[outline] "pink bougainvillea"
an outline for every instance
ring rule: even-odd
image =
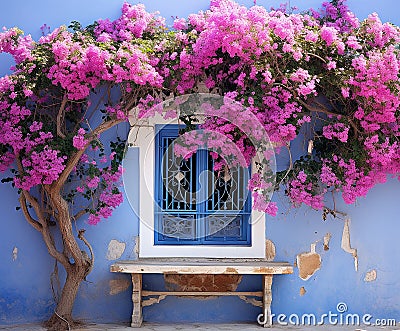
[[[233,100],[245,111],[235,109],[237,116],[233,119],[228,108],[205,107],[205,119],[201,126],[215,153],[215,165],[220,168],[226,164],[219,156],[222,150],[233,159],[240,156],[248,166],[257,152],[266,153],[257,144],[267,135],[277,152],[306,131],[314,145],[302,158],[274,176],[256,172],[249,185],[254,195],[254,207],[276,215],[276,206],[268,202],[270,197],[267,188],[275,178],[278,184],[286,184],[286,192],[295,205],[304,203],[316,209],[324,208],[324,193],[331,190],[342,191],[345,202],[352,203],[376,184],[385,181],[387,174],[398,175],[400,171],[400,153],[398,139],[400,135],[399,108],[399,27],[383,22],[374,14],[360,22],[342,0],[323,3],[321,9],[299,14],[286,12],[284,7],[270,11],[258,5],[247,8],[229,0],[212,0],[209,10],[176,19],[170,31],[157,13],[148,13],[142,5],[123,4],[121,16],[115,20],[100,20],[87,29],[75,25],[74,31],[61,27],[44,36],[36,44],[15,27],[0,33],[0,52],[10,53],[17,63],[13,74],[0,78],[0,171],[15,167],[14,185],[26,192],[39,185],[50,185],[69,172],[71,197],[80,194],[92,202],[86,209],[91,225],[110,216],[112,211],[123,199],[117,185],[122,173],[119,153],[108,156],[98,135],[114,124],[131,119],[133,113],[140,119],[160,113],[167,119],[178,115],[174,108],[164,112],[160,102],[169,96],[198,92],[199,86]],[[175,152],[184,157],[191,156],[205,139],[193,133],[185,135],[183,144],[175,147]],[[91,113],[101,110],[102,124],[93,127]],[[95,99],[93,92],[103,95],[103,102],[91,102]],[[223,145],[222,140],[232,141],[231,146]],[[128,114],[136,106],[135,112]]]
[[[111,150],[107,152],[98,135],[128,118],[128,111],[151,92],[161,88],[164,80],[159,70],[157,57],[165,51],[162,46],[155,55],[156,40],[165,36],[164,19],[154,14],[146,12],[143,5],[132,6],[125,2],[122,9],[122,16],[115,21],[97,21],[95,30],[87,30],[75,24],[73,32],[64,27],[57,28],[34,43],[30,36],[24,36],[22,31],[16,28],[6,29],[0,34],[0,52],[7,52],[14,57],[16,64],[13,74],[0,78],[0,171],[14,168],[13,182],[25,199],[38,199],[53,190],[61,190],[65,200],[71,204],[70,211],[74,212],[80,205],[81,211],[78,215],[89,214],[89,223],[94,224],[103,218],[108,218],[112,212],[123,200],[120,190],[122,169],[120,165],[123,153],[123,143],[111,143]],[[54,218],[59,212],[50,212],[54,206],[49,198],[42,202],[45,210],[41,215],[45,218]],[[79,195],[90,202],[85,207],[79,202]],[[145,39],[154,46],[140,46]],[[100,110],[104,115],[100,122],[96,113]],[[97,108],[92,105],[92,99],[96,99]],[[139,96],[138,100],[133,99],[133,95]],[[61,181],[63,186],[57,186]]]
[[[210,10],[189,16],[187,21],[182,20],[176,21],[175,27],[193,38],[193,43],[186,46],[181,56],[180,67],[183,71],[176,83],[178,92],[193,91],[199,80],[204,81],[206,87],[236,100],[255,114],[276,146],[285,146],[297,136],[303,126],[313,127],[314,135],[308,138],[314,141],[314,150],[301,161],[295,162],[295,166],[278,174],[277,179],[283,178],[289,197],[295,205],[304,203],[319,210],[324,206],[324,194],[329,190],[342,190],[345,202],[353,203],[357,197],[363,196],[376,184],[385,180],[386,174],[396,174],[400,172],[398,157],[400,153],[397,141],[400,134],[398,116],[399,100],[399,53],[397,45],[400,36],[399,28],[387,23],[382,23],[374,13],[361,23],[347,7],[344,1],[324,3],[321,11],[312,11],[308,14],[287,14],[284,9],[268,11],[259,6],[247,8],[230,1],[212,1]],[[249,150],[249,143],[236,131],[242,118],[238,116],[234,124],[221,120],[221,115],[216,113],[215,118],[206,121],[206,127],[234,138],[246,159],[251,159],[255,152]],[[260,207],[258,192],[255,196],[256,205]],[[340,155],[340,161],[333,155]]]

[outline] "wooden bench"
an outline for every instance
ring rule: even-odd
[[[142,312],[142,307],[157,303],[169,295],[188,296],[237,296],[248,303],[247,297],[261,297],[263,301],[252,300],[251,303],[258,302],[262,309],[263,319],[265,327],[270,327],[272,323],[271,313],[272,291],[271,291],[273,275],[282,274],[292,274],[293,268],[289,263],[283,262],[268,262],[261,260],[254,260],[242,259],[238,260],[226,259],[170,259],[166,260],[154,259],[140,259],[132,261],[121,261],[111,266],[111,272],[127,273],[131,274],[133,287],[132,297],[133,305],[132,320],[131,327],[140,327],[143,321]],[[194,292],[175,292],[146,291],[142,289],[142,274],[210,274],[214,275],[221,274],[262,275],[262,291],[256,292],[202,292],[198,291]],[[141,297],[153,297],[145,300]]]

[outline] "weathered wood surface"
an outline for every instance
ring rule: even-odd
[[[132,292],[132,297],[133,307],[131,325],[133,327],[140,327],[142,324],[143,319],[142,312],[142,274],[133,274],[131,275],[132,279],[132,283],[133,287]]]
[[[263,327],[271,327],[272,323],[272,314],[271,310],[272,298],[272,287],[273,275],[263,275],[263,311],[264,321],[266,322]]]
[[[270,274],[289,274],[293,273],[293,268],[288,262],[270,262],[258,260],[250,261],[252,260],[198,260],[164,260],[142,259],[131,261],[121,261],[113,264],[111,267],[111,272],[150,274],[237,274],[259,274],[263,275]]]
[[[229,296],[246,296],[263,297],[263,292],[261,291],[248,291],[250,292],[242,291],[238,292],[238,291],[233,292],[209,291],[150,291],[144,290],[146,291],[142,291],[142,296],[160,296],[166,295],[166,296],[170,295],[177,296]]]

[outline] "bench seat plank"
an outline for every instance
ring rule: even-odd
[[[129,261],[121,261],[113,264],[111,267],[111,272],[150,274],[228,274],[258,274],[262,275],[269,274],[289,274],[293,273],[293,268],[288,262],[275,262],[253,261],[207,261],[198,260],[194,261],[160,261],[139,259],[141,260]]]

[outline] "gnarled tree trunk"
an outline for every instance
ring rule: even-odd
[[[73,307],[78,291],[79,287],[81,283],[85,278],[87,273],[85,268],[74,265],[72,265],[66,270],[67,274],[67,277],[64,285],[62,291],[60,299],[58,303],[55,311],[48,321],[44,325],[50,330],[68,330],[71,325],[72,327],[75,323],[72,316],[72,311]]]
[[[21,190],[19,201],[24,215],[29,224],[41,233],[49,253],[53,257],[65,268],[67,275],[66,280],[61,295],[54,313],[46,323],[49,330],[68,330],[70,325],[74,324],[72,317],[72,311],[79,287],[81,283],[91,271],[94,263],[94,258],[93,251],[91,246],[84,236],[84,230],[79,230],[78,234],[74,234],[72,226],[72,220],[76,220],[87,212],[83,210],[76,215],[71,216],[69,206],[66,200],[63,198],[61,193],[69,177],[92,140],[97,138],[101,133],[122,122],[124,120],[118,119],[102,122],[87,138],[87,143],[84,149],[79,150],[70,156],[65,168],[56,181],[49,185],[38,185],[36,195],[26,190]],[[58,250],[55,244],[50,228],[50,223],[55,223],[59,230],[62,240],[62,250]],[[23,168],[21,160],[16,154],[16,162],[20,173],[23,173]],[[89,251],[90,255],[78,245],[77,238],[81,240]],[[33,208],[35,214],[31,213],[29,206]],[[64,102],[59,111],[62,111],[64,106]]]
[[[20,198],[21,207],[28,222],[41,233],[50,255],[56,259],[65,268],[67,276],[58,302],[55,311],[49,320],[44,325],[50,330],[68,330],[74,323],[72,316],[72,309],[81,283],[90,272],[92,268],[94,260],[92,248],[83,235],[85,230],[80,230],[76,237],[73,231],[70,213],[68,204],[61,195],[58,186],[44,186],[40,196],[45,198],[40,201],[28,191],[22,191]],[[52,218],[61,233],[62,241],[62,251],[58,250],[56,246],[50,229],[49,214],[50,209]],[[77,237],[82,240],[89,250],[91,257],[83,250],[78,246]],[[28,207],[29,203],[34,209],[37,219],[34,219],[29,212]],[[46,204],[46,208],[41,207]]]

